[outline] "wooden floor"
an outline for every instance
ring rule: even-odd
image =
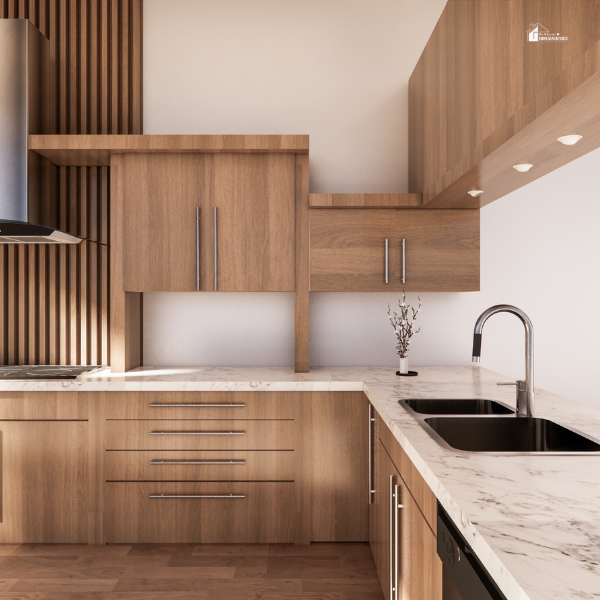
[[[0,545],[0,599],[45,600],[142,600],[304,600],[383,600],[382,593],[368,544],[312,544],[308,546],[280,545],[155,545],[151,544],[95,546],[79,545],[27,545]]]

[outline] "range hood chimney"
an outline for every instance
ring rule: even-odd
[[[32,244],[80,243],[81,239],[56,229],[56,212],[49,172],[52,168],[36,153],[28,151],[28,135],[52,133],[50,129],[49,42],[27,19],[0,19],[0,243],[9,244],[21,243]]]

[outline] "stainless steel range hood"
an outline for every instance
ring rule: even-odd
[[[52,197],[53,191],[47,176],[49,168],[36,153],[28,151],[28,135],[53,133],[50,128],[49,41],[26,19],[0,19],[0,243],[8,244],[23,243],[33,244],[80,243],[79,238],[56,229],[56,214]]]

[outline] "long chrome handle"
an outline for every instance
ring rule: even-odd
[[[226,436],[241,435],[245,435],[245,432],[149,432],[150,435],[193,435],[200,436],[204,435],[211,436]]]
[[[373,424],[375,420],[373,417],[373,408],[371,404],[369,404],[369,443],[369,455],[368,459],[369,461],[369,475],[368,479],[369,491],[369,504],[373,504],[373,495],[375,492],[373,482]]]
[[[394,581],[394,543],[393,526],[394,504],[394,476],[390,474],[389,483],[389,503],[390,507],[389,514],[389,559],[390,581],[389,579],[390,592],[389,596],[390,600],[394,600],[394,594],[395,590]]]
[[[244,495],[232,495],[234,494],[226,495],[169,495],[162,494],[158,495],[150,495],[147,497],[154,499],[166,499],[181,498],[204,499],[243,499],[247,497]]]
[[[192,404],[188,403],[180,404],[160,404],[149,404],[149,407],[208,407],[212,408],[221,407],[228,407],[226,408],[235,407],[244,407],[247,405],[243,404]]]
[[[152,465],[244,465],[246,464],[244,460],[240,461],[235,461],[231,460],[227,461],[211,461],[208,460],[204,461],[150,461],[149,464]]]
[[[197,206],[196,213],[196,269],[197,287],[197,291],[200,291],[200,210]]]
[[[401,529],[399,524],[400,522],[400,516],[398,511],[403,507],[400,501],[400,485],[395,485],[394,488],[394,568],[395,596],[394,600],[399,600],[400,576],[400,537]]]
[[[217,207],[214,207],[214,291],[217,291]]]
[[[388,266],[389,262],[389,245],[388,240],[386,237],[385,244],[385,283],[388,284],[389,280],[389,270]]]
[[[402,244],[402,284],[406,283],[406,241],[403,237]]]

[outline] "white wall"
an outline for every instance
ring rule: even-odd
[[[252,0],[145,0],[144,11],[144,133],[308,133],[311,137],[311,190],[316,192],[407,191],[407,81],[446,0]],[[472,329],[477,316],[492,303],[514,303],[528,313],[535,324],[537,385],[600,407],[600,394],[595,392],[596,341],[600,336],[600,323],[595,304],[600,291],[597,276],[600,252],[598,195],[594,172],[600,162],[598,150],[481,210],[481,292],[465,294],[422,294],[421,332],[414,340],[410,362],[423,365],[469,365]],[[289,294],[144,294],[144,360],[146,365],[293,365],[293,297]],[[385,313],[393,294],[311,294],[311,364],[316,365],[395,365],[394,341]],[[508,315],[498,315],[486,324],[482,365],[514,377],[523,375],[523,332],[519,321]]]
[[[481,209],[481,291],[477,293],[449,294],[422,294],[421,331],[414,339],[411,350],[411,363],[421,365],[470,365],[473,326],[480,313],[492,304],[509,303],[522,308],[533,321],[536,339],[536,386],[600,407],[596,370],[599,362],[600,319],[598,301],[600,297],[600,198],[597,174],[600,166],[600,149],[589,154]],[[387,303],[397,300],[392,294],[319,294],[311,300],[311,361],[316,365],[395,365],[393,333],[385,317]],[[481,365],[515,378],[524,376],[524,334],[522,325],[514,316],[501,314],[494,317],[485,325]],[[418,294],[409,294],[413,302]]]

